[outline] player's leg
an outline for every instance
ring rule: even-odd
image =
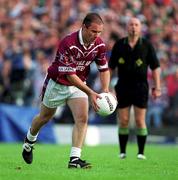
[[[49,79],[46,78],[43,86],[42,97],[42,101],[41,105],[40,112],[37,116],[35,116],[29,129],[23,145],[23,150],[22,155],[26,163],[31,164],[33,160],[33,152],[32,154],[33,147],[36,141],[40,128],[44,125],[51,119],[54,114],[56,110],[57,104],[59,97],[58,98],[59,91],[57,91],[57,85],[53,80]],[[60,104],[60,101],[59,102]]]
[[[68,102],[68,104],[70,108],[71,109],[75,124],[74,125],[72,139],[72,146],[80,148],[83,146],[83,143],[86,135],[88,119],[88,100],[85,98],[77,98],[75,99],[70,99]]]
[[[84,142],[87,130],[88,118],[88,98],[84,97],[86,98],[77,98],[69,99],[67,103],[68,105],[71,110],[74,120],[75,123],[74,124],[72,136],[72,146],[70,155],[70,159],[68,167],[71,168],[90,168],[91,166],[91,164],[84,161],[80,159],[82,147]]]
[[[145,121],[146,113],[146,108],[141,108],[134,106],[135,118],[137,130],[137,139],[138,149],[138,153],[137,158],[140,159],[146,159],[146,157],[144,155],[144,150],[146,142],[147,135],[148,133],[147,134],[147,129]]]
[[[41,108],[40,113],[36,116],[34,118],[32,122],[31,126],[28,131],[23,146],[23,150],[22,155],[26,163],[31,164],[33,160],[33,147],[37,139],[38,133],[42,126],[46,124],[53,116],[56,110],[56,108],[49,108],[42,104],[41,103]]]
[[[126,148],[128,140],[129,134],[129,130],[128,125],[129,127],[130,112],[130,108],[128,107],[124,108],[119,108],[118,111],[118,126],[119,124],[118,136],[120,148],[120,158],[122,159],[126,158]]]
[[[33,136],[37,135],[41,127],[44,125],[52,118],[56,111],[56,108],[49,108],[42,104],[41,103],[41,108],[40,113],[36,116],[32,122],[32,124],[30,130],[30,131]]]

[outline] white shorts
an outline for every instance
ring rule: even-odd
[[[43,98],[42,103],[46,106],[50,108],[57,108],[58,106],[62,106],[66,104],[66,102],[68,99],[79,98],[88,98],[87,94],[78,88],[74,86],[70,86],[62,85],[57,83],[51,79],[50,79],[47,85]]]

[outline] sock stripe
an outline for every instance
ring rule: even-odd
[[[25,139],[26,144],[27,143],[29,144],[33,144],[37,141],[32,141],[28,140],[27,136]]]
[[[119,128],[118,130],[118,134],[127,135],[129,134],[129,129],[127,128]]]
[[[138,128],[137,131],[137,135],[144,136],[146,136],[148,133],[147,128]]]

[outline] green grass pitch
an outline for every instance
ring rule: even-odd
[[[178,146],[174,145],[155,145],[147,144],[145,154],[147,156],[147,160],[140,160],[136,159],[137,148],[136,144],[129,144],[127,150],[127,158],[121,161],[118,157],[118,145],[101,145],[92,147],[90,146],[84,146],[82,153],[82,158],[86,159],[92,163],[93,167],[92,169],[68,169],[67,166],[69,158],[70,149],[70,145],[58,145],[36,144],[34,152],[34,160],[33,164],[29,165],[24,163],[21,156],[22,144],[6,144],[2,143],[0,146],[0,180],[69,180],[107,180],[118,179],[139,180],[178,180]]]

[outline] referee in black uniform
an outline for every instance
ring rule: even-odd
[[[120,148],[120,158],[122,159],[126,158],[126,147],[128,139],[129,133],[129,127],[130,109],[133,104],[135,117],[135,121],[137,129],[137,136],[138,150],[137,159],[146,159],[146,156],[144,154],[144,149],[146,141],[147,133],[147,129],[146,125],[145,120],[149,89],[147,79],[147,74],[148,66],[152,71],[152,75],[154,83],[154,87],[152,90],[152,95],[155,99],[161,95],[160,74],[160,66],[154,49],[150,42],[145,39],[141,37],[141,22],[136,18],[132,18],[128,21],[127,28],[128,36],[117,41],[113,47],[111,55],[109,62],[109,66],[112,74],[113,70],[117,69],[118,80],[115,89],[116,94],[118,101],[118,122],[119,128],[118,133]]]

